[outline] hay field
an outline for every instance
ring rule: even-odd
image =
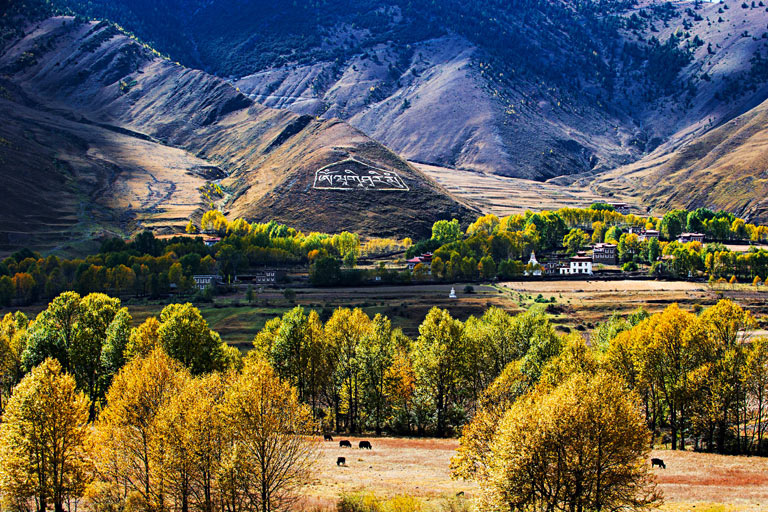
[[[306,492],[306,503],[316,506],[331,507],[340,494],[359,491],[372,492],[381,497],[390,497],[400,494],[409,494],[421,499],[429,510],[439,509],[444,500],[462,492],[470,499],[477,493],[477,484],[450,479],[450,459],[458,445],[456,439],[368,438],[335,436],[333,442],[320,442],[320,457],[315,478]],[[666,464],[666,469],[652,469],[666,502],[660,509],[673,512],[692,511],[752,512],[768,511],[768,459],[663,450],[654,450],[650,456],[662,458]],[[357,449],[358,439],[369,439],[374,447],[371,451]],[[338,448],[339,439],[352,440],[353,448]],[[338,467],[335,461],[338,456],[346,457],[347,467]]]
[[[609,198],[594,191],[585,183],[561,184],[550,181],[544,182],[453,169],[413,162],[410,163],[435,180],[456,197],[478,208],[484,213],[491,213],[501,217],[526,211],[554,210],[565,207],[584,208],[595,202],[608,200],[628,202],[633,208],[634,214],[646,211],[637,202],[625,197],[613,197]]]

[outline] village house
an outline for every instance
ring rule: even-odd
[[[591,256],[587,256],[585,252],[581,251],[575,256],[570,258],[569,265],[560,268],[560,275],[578,275],[580,274],[593,275],[592,268],[593,261]]]
[[[204,239],[204,244],[209,247],[212,246],[221,241],[221,238],[217,237],[208,237]]]
[[[277,283],[281,277],[281,272],[275,269],[265,269],[256,271],[254,274],[250,274],[246,276],[240,276],[240,281],[249,281],[255,284],[262,285],[272,285]]]
[[[220,276],[216,274],[203,274],[201,275],[193,275],[193,279],[195,283],[195,287],[200,290],[204,290],[209,287],[212,287],[219,283],[221,280]]]
[[[410,271],[413,271],[416,265],[421,264],[429,269],[431,267],[432,257],[433,257],[432,253],[425,253],[420,256],[415,257],[408,260],[406,262]]]
[[[649,240],[652,238],[659,239],[659,231],[657,230],[645,230],[644,228],[638,238],[639,241],[644,241]]]
[[[613,203],[608,203],[612,206],[613,206],[615,211],[623,215],[628,215],[630,212],[630,207],[627,203],[619,202],[611,202]]]
[[[678,237],[677,241],[680,243],[698,242],[703,243],[706,235],[699,233],[683,233]]]
[[[593,249],[593,264],[608,264],[612,265],[617,263],[617,245],[608,243],[597,243]]]

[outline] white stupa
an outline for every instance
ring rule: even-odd
[[[456,294],[455,289],[456,288],[452,287],[448,298],[455,299],[457,298]]]
[[[527,269],[524,274],[527,275],[542,276],[541,267],[535,256],[535,251],[532,251],[528,264],[533,270],[529,272]]]

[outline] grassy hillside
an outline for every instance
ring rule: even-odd
[[[104,231],[127,234],[145,226],[174,230],[217,200],[231,214],[257,220],[278,219],[304,229],[329,231],[352,230],[362,233],[421,235],[439,218],[462,217],[469,211],[428,177],[344,122],[318,120],[260,106],[220,79],[170,62],[111,25],[58,16],[28,25],[21,36],[10,37],[0,53],[0,66],[6,83],[0,105],[13,121],[1,129],[5,142],[0,148],[0,156],[10,164],[2,167],[4,178],[17,182],[18,199],[1,205],[3,246],[34,245],[44,242],[38,235],[50,231],[49,244],[57,239],[93,238]],[[383,171],[394,172],[405,182],[407,191],[323,190],[313,188],[316,169],[353,157]],[[214,198],[199,188],[207,181],[223,178],[224,196]],[[50,205],[33,218],[23,200]]]
[[[659,212],[681,207],[692,209],[702,206],[730,211],[749,219],[768,219],[768,204],[766,200],[768,189],[768,101],[750,111],[671,152],[659,152],[635,164],[612,172],[596,181],[595,191],[605,193],[620,193],[642,198],[645,203],[651,205]]]

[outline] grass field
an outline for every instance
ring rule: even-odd
[[[383,497],[407,494],[420,498],[430,509],[440,510],[441,503],[463,491],[469,500],[478,490],[474,483],[450,479],[450,459],[458,445],[457,439],[370,438],[374,450],[358,450],[355,437],[337,437],[334,442],[321,442],[318,468],[313,482],[306,493],[307,504],[331,507],[341,492],[372,492]],[[651,456],[663,458],[667,469],[652,469],[666,500],[661,510],[678,512],[689,511],[729,512],[734,511],[768,511],[768,459],[657,450]],[[353,440],[353,448],[339,448],[336,441],[343,438]],[[336,456],[346,456],[347,467],[336,467]]]
[[[410,162],[434,179],[455,196],[478,208],[484,213],[491,213],[501,217],[527,211],[556,210],[563,207],[584,208],[594,203],[607,200],[628,202],[632,207],[634,214],[646,211],[640,204],[628,197],[606,197],[591,189],[586,181],[569,184],[561,184],[550,181],[545,182],[451,169],[437,166]]]
[[[339,307],[359,307],[372,316],[378,313],[388,316],[395,327],[401,327],[408,336],[417,336],[420,323],[432,307],[446,308],[455,317],[464,320],[471,315],[479,316],[492,305],[513,313],[520,313],[536,305],[545,309],[561,332],[572,330],[587,331],[616,312],[626,315],[641,306],[653,314],[675,302],[687,310],[714,304],[722,297],[730,298],[760,317],[768,314],[768,287],[757,288],[744,284],[718,284],[713,287],[705,283],[633,280],[603,281],[522,281],[487,284],[471,284],[473,293],[464,292],[465,284],[431,284],[400,286],[375,286],[344,288],[295,288],[296,295],[293,301],[286,300],[281,289],[266,289],[249,304],[241,292],[215,298],[215,302],[197,304],[210,325],[229,344],[247,349],[254,337],[268,320],[298,305],[318,311],[324,321]],[[128,306],[136,326],[150,315],[157,315],[170,300],[151,302],[125,298],[124,303]],[[32,317],[44,308],[43,304],[20,308]],[[458,299],[448,299],[452,286],[456,290]],[[548,303],[537,305],[537,299]],[[171,302],[188,300],[182,297]],[[0,315],[11,310],[0,310]]]

